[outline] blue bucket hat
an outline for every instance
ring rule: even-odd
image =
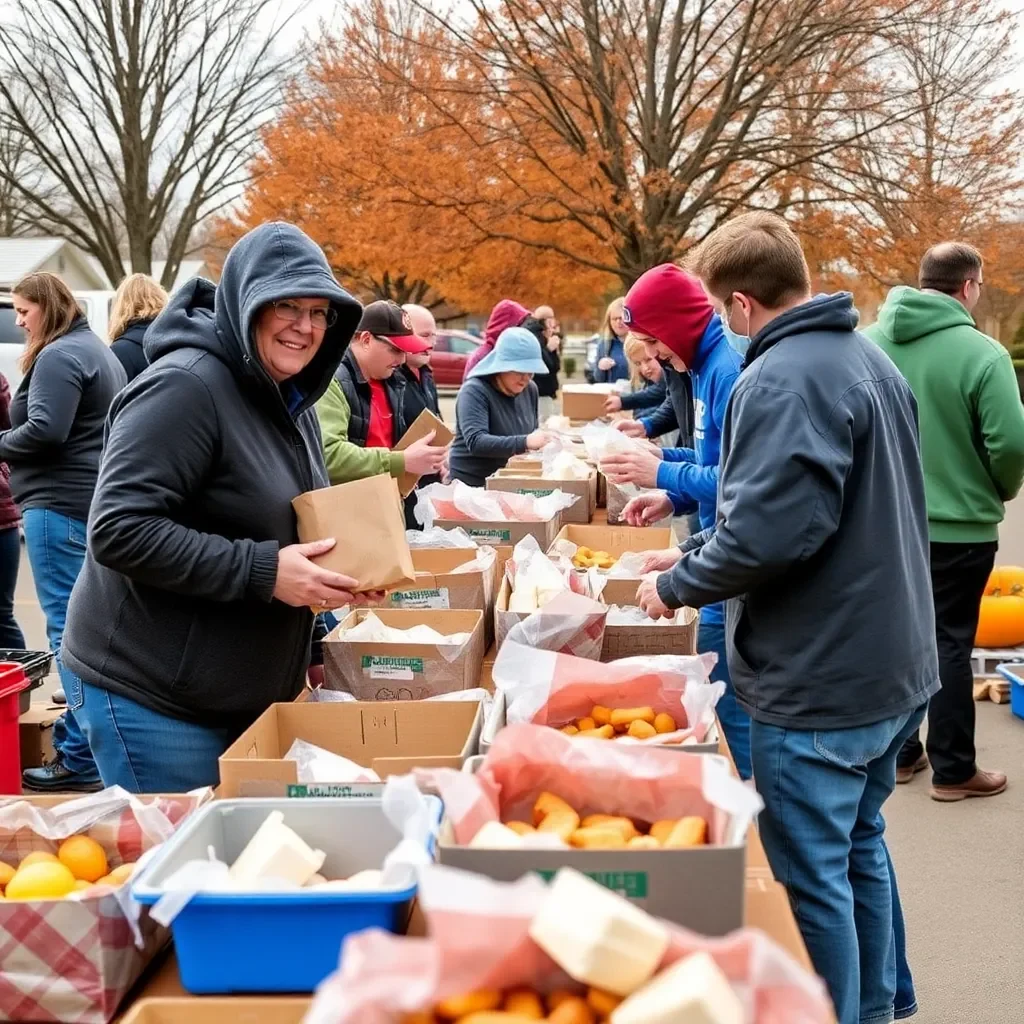
[[[481,377],[506,372],[537,374],[545,374],[549,372],[543,360],[540,345],[534,334],[522,327],[510,327],[501,332],[492,351],[471,369],[468,377]]]

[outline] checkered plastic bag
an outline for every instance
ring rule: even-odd
[[[72,900],[0,901],[0,1021],[105,1024],[112,1019],[125,995],[170,935],[150,920],[148,910],[131,900],[129,884],[96,896]],[[212,797],[212,790],[203,790],[180,796],[136,797],[116,787],[91,796],[64,801],[45,797],[15,798],[0,802],[0,859],[14,867],[32,851],[56,853],[62,839],[85,833],[103,846],[110,868],[139,860],[166,840],[190,812]]]

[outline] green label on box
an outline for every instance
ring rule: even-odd
[[[550,495],[554,492],[555,488],[536,489],[530,488],[518,488],[516,493],[538,497],[545,497]]]
[[[415,674],[424,674],[424,660],[420,658],[363,655],[361,659],[362,671],[372,679],[412,680]]]
[[[624,897],[631,899],[646,899],[648,895],[648,872],[640,872],[628,871],[626,872],[583,872],[589,877],[598,883]],[[540,870],[536,872],[546,881],[550,881],[556,873],[554,870]]]
[[[298,785],[289,785],[286,792],[288,798],[377,798],[381,796],[382,789],[379,785],[375,787],[362,785],[326,784],[300,784]]]
[[[402,591],[390,593],[390,603],[394,606],[410,609],[450,609],[450,596],[448,587]]]
[[[487,528],[473,527],[468,525],[464,528],[471,536],[482,539],[507,543],[511,541],[511,529]]]

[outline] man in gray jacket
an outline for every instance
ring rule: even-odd
[[[939,686],[929,578],[927,517],[913,393],[887,356],[855,330],[858,317],[848,293],[811,298],[809,272],[797,239],[781,219],[758,212],[738,218],[714,233],[698,250],[693,266],[732,330],[752,337],[744,368],[732,392],[723,433],[716,527],[697,538],[674,568],[641,587],[640,603],[655,617],[683,605],[700,607],[727,599],[728,659],[738,701],[752,717],[751,750],[755,783],[766,804],[760,822],[762,840],[775,875],[786,885],[814,965],[830,986],[840,1024],[890,1021],[895,1008],[895,927],[902,928],[880,808],[894,788],[897,752],[921,722],[926,702]]]

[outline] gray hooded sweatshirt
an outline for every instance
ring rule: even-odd
[[[70,600],[63,647],[64,663],[88,682],[174,718],[213,726],[243,728],[275,701],[292,701],[304,682],[314,618],[310,609],[289,607],[273,598],[279,548],[298,542],[291,500],[300,493],[328,484],[314,404],[328,386],[361,316],[361,305],[338,286],[320,249],[295,226],[270,222],[249,233],[230,250],[218,287],[198,278],[181,288],[145,334],[145,353],[151,365],[120,394],[111,407],[106,442],[89,522],[87,558]],[[279,386],[265,370],[254,347],[253,328],[258,311],[271,299],[326,297],[339,314],[312,361],[300,374]]]
[[[755,721],[796,729],[831,730],[872,724],[917,708],[940,688],[930,579],[927,517],[914,396],[892,361],[856,330],[857,316],[849,293],[818,297],[777,317],[752,340],[744,368],[730,397],[723,434],[716,525],[684,546],[685,554],[674,569],[658,576],[658,594],[669,607],[702,607],[726,599],[728,665],[739,701]]]

